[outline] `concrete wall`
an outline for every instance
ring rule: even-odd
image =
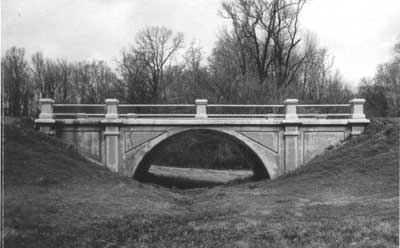
[[[100,163],[104,163],[105,145],[104,141],[104,137],[102,129],[98,127],[90,127],[68,126],[61,126],[57,128],[55,133],[57,138],[59,138],[65,142],[66,144],[75,145],[79,150],[82,154]]]

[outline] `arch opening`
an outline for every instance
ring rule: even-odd
[[[139,163],[133,177],[140,181],[153,183],[168,187],[183,188],[211,187],[216,185],[237,183],[245,181],[265,179],[270,178],[267,170],[259,156],[244,142],[238,138],[232,135],[219,130],[209,129],[191,129],[175,133],[160,142],[147,152]]]

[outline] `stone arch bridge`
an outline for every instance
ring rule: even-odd
[[[300,105],[296,99],[286,99],[282,105],[254,105],[210,104],[204,99],[196,100],[194,104],[121,104],[115,99],[107,99],[104,104],[56,104],[50,99],[40,99],[41,113],[35,122],[42,132],[58,137],[66,143],[76,145],[83,155],[112,171],[117,172],[125,176],[133,177],[139,173],[148,169],[148,165],[143,162],[155,147],[172,136],[191,130],[208,130],[212,133],[216,132],[234,140],[250,149],[263,166],[254,172],[272,179],[297,168],[322,152],[328,147],[339,143],[350,136],[360,135],[369,121],[365,117],[363,107],[365,100],[361,99],[353,99],[347,104],[306,104]],[[195,110],[194,113],[164,113],[143,112],[150,108]],[[238,114],[207,113],[207,109],[216,112],[222,109],[228,109],[232,111],[237,109],[258,110],[252,113]],[[334,110],[334,113],[321,113],[321,109]],[[272,110],[267,113],[259,113],[267,109]]]

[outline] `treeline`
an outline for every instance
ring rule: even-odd
[[[374,78],[365,78],[361,80],[358,92],[359,96],[366,99],[366,111],[368,116],[400,116],[400,41],[393,47],[393,56],[389,61],[378,66]]]
[[[3,99],[7,114],[18,116],[36,116],[38,109],[38,98],[51,98],[60,103],[103,103],[106,98],[116,98],[125,103],[192,103],[197,98],[205,98],[214,103],[255,103],[264,104],[281,102],[285,98],[299,98],[302,102],[325,103],[341,103],[346,102],[355,95],[348,87],[339,73],[333,71],[333,57],[326,49],[319,47],[313,35],[300,33],[299,16],[304,5],[305,0],[235,0],[221,4],[221,17],[231,21],[231,28],[221,31],[210,55],[206,57],[200,45],[195,41],[185,45],[183,34],[164,27],[145,27],[136,34],[133,44],[121,51],[116,68],[112,68],[104,61],[91,61],[71,62],[64,59],[47,58],[39,51],[28,59],[23,48],[13,47],[6,51],[2,58]],[[375,95],[378,87],[384,87],[386,100],[385,114],[393,114],[398,96],[389,95],[394,93],[391,87],[398,86],[398,69],[395,84],[386,81],[382,86],[382,79],[365,80],[359,94],[369,99],[382,99]],[[381,71],[387,71],[389,67],[383,66]]]
[[[3,98],[5,102],[3,106],[7,108],[7,114],[15,116],[36,116],[38,109],[38,100],[41,98],[50,98],[59,103],[103,103],[105,98],[112,97],[117,97],[123,93],[122,83],[113,70],[104,61],[80,62],[73,63],[63,59],[55,59],[45,58],[41,52],[35,53],[29,61],[25,56],[25,49],[13,47],[7,50],[2,60]]]

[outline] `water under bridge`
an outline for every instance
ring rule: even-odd
[[[262,166],[253,168],[255,175],[272,179],[294,169],[307,162],[317,155],[322,153],[326,148],[337,144],[351,136],[360,135],[370,120],[366,119],[363,108],[365,99],[353,99],[347,104],[299,104],[297,99],[286,99],[282,105],[247,105],[225,104],[208,104],[207,100],[202,99],[196,100],[194,104],[121,104],[115,99],[107,99],[104,104],[55,104],[52,99],[40,99],[41,113],[35,121],[42,132],[58,137],[66,143],[75,145],[83,155],[110,170],[125,176],[133,177],[148,170],[150,165],[146,161],[152,150],[172,136],[185,132],[195,130],[206,130],[212,133],[223,135],[250,149]]]

